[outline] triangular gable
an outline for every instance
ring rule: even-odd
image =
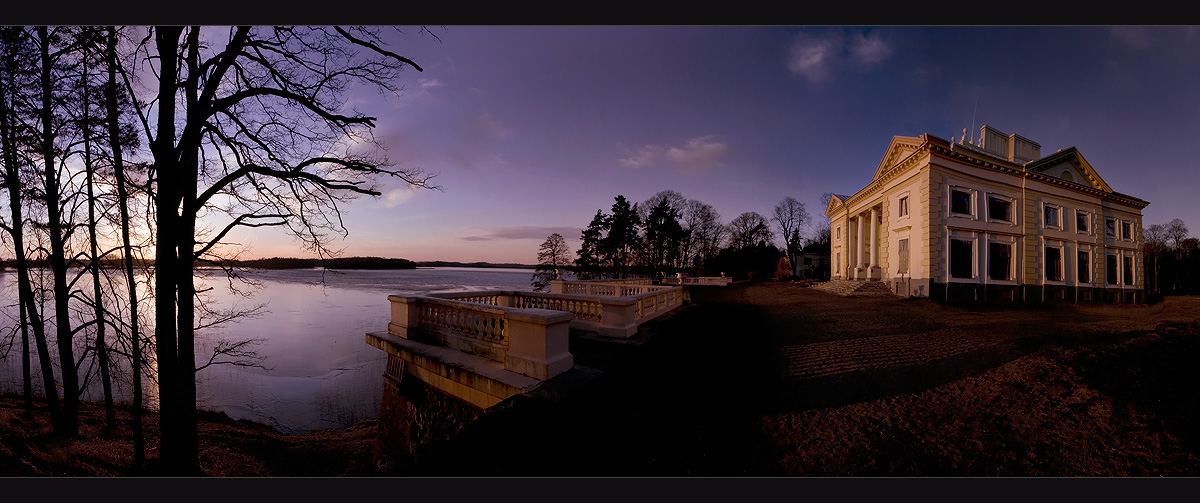
[[[1070,148],[1043,158],[1027,165],[1028,170],[1060,178],[1063,171],[1071,173],[1074,182],[1089,186],[1107,193],[1114,192],[1111,188],[1083,157],[1075,147]]]
[[[922,140],[919,138],[899,136],[894,136],[889,146],[872,179],[873,180],[877,179],[889,169],[897,164],[920,147]]]
[[[845,204],[845,200],[849,198],[847,196],[835,194],[831,194],[830,198],[825,211],[826,216],[832,218],[832,212]]]

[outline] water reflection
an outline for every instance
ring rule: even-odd
[[[255,348],[264,358],[263,368],[214,365],[198,373],[197,394],[200,407],[223,412],[234,418],[260,421],[286,432],[300,432],[333,427],[345,427],[362,420],[377,417],[386,355],[364,343],[364,332],[386,329],[389,312],[387,294],[418,294],[439,291],[487,289],[496,288],[528,290],[531,271],[516,269],[437,268],[393,271],[253,270],[244,275],[261,285],[249,298],[229,291],[227,279],[219,273],[199,273],[197,287],[207,289],[207,307],[217,310],[248,310],[262,304],[266,309],[257,316],[239,318],[229,323],[197,332],[197,366],[207,363],[211,349],[221,341],[262,340]],[[2,273],[0,291],[1,323],[10,327],[17,325],[16,273]],[[0,364],[0,392],[21,392],[19,334],[11,352]],[[143,381],[147,407],[155,408],[157,387],[151,378]],[[118,400],[129,403],[131,391],[127,380],[113,383]],[[148,322],[153,322],[152,302],[139,304],[139,317]],[[40,392],[40,371],[35,354],[32,358],[35,388]],[[100,400],[99,383],[85,391],[85,399]],[[123,375],[128,375],[128,361],[120,360]],[[114,291],[123,296],[123,286],[117,284]],[[153,333],[148,323],[142,328],[144,333]],[[52,325],[48,325],[47,336],[53,338]]]

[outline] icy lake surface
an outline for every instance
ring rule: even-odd
[[[366,344],[364,333],[386,330],[390,308],[386,295],[493,289],[528,290],[533,270],[517,269],[445,268],[381,271],[324,271],[319,269],[247,271],[246,276],[261,285],[249,298],[229,292],[224,276],[203,275],[201,283],[213,287],[209,294],[213,308],[246,310],[263,304],[263,313],[199,332],[197,344],[198,366],[207,362],[209,349],[219,341],[259,340],[254,348],[263,358],[263,368],[215,365],[198,372],[197,394],[200,408],[224,412],[232,418],[258,421],[290,433],[346,427],[363,420],[378,418],[386,354]],[[0,365],[0,392],[21,392],[20,336],[10,339],[16,320],[16,273],[11,271],[0,274],[0,330],[1,341],[14,341]],[[99,400],[99,382],[91,384],[84,398]],[[41,383],[34,355],[34,382]],[[146,387],[153,394],[153,382]]]

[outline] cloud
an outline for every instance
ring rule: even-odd
[[[514,240],[544,240],[553,233],[557,233],[568,239],[581,233],[582,229],[575,227],[551,227],[519,226],[517,227],[501,227],[486,229],[481,235],[477,235],[461,237],[460,240],[473,241]]]
[[[412,185],[409,185],[391,190],[385,194],[384,205],[388,208],[393,208],[407,202],[413,198],[421,189]]]
[[[790,45],[786,65],[793,74],[800,75],[814,83],[831,79],[837,68],[847,65],[872,66],[880,63],[890,57],[893,51],[879,32],[868,33],[853,31],[847,35],[839,31],[830,30],[821,35],[803,32],[797,34]]]
[[[840,37],[836,38],[819,38],[801,32],[795,38],[790,48],[787,64],[789,70],[796,74],[802,75],[812,82],[824,81],[830,77],[830,64],[840,49],[841,43]]]
[[[684,148],[676,147],[669,148],[664,156],[677,167],[690,170],[704,167],[721,165],[720,161],[728,152],[728,145],[715,140],[716,136],[708,136],[689,140]]]
[[[619,159],[619,163],[624,166],[632,168],[637,168],[654,165],[660,158],[663,152],[663,148],[653,145],[647,145],[640,148],[629,157]]]
[[[424,89],[443,87],[439,80],[433,79],[425,79],[423,78],[418,81],[420,87]]]
[[[717,135],[709,135],[688,140],[684,145],[666,148],[655,145],[646,145],[635,150],[627,157],[617,160],[621,165],[630,168],[665,165],[682,172],[694,171],[723,165],[721,161],[728,153],[729,149],[728,145],[720,141]]]
[[[854,58],[861,63],[868,64],[875,64],[882,61],[892,54],[892,49],[882,39],[880,33],[876,32],[870,34],[856,33],[852,35],[851,46],[850,51]]]

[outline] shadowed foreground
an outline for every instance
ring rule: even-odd
[[[201,429],[202,465],[210,475],[312,476],[316,475],[581,476],[994,476],[1194,476],[1200,473],[1200,444],[1194,431],[1199,381],[1194,363],[1200,355],[1200,298],[1174,297],[1154,306],[1067,306],[1033,309],[968,309],[895,298],[844,298],[783,283],[693,289],[694,305],[645,326],[631,345],[572,335],[576,364],[605,371],[580,391],[563,397],[525,396],[488,412],[454,436],[424,445],[414,458],[392,458],[378,464],[374,423],[301,435],[283,435],[257,424],[209,415]],[[20,418],[16,398],[7,397],[0,408],[0,475],[124,475],[131,452],[126,431],[107,441],[96,433],[103,412],[85,413],[84,441],[53,438],[41,415],[36,423]]]

